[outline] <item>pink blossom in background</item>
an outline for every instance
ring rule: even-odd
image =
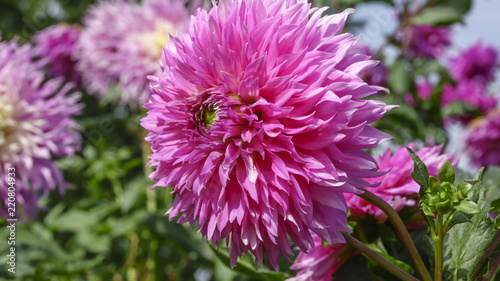
[[[387,85],[387,81],[388,69],[382,61],[378,61],[380,62],[375,66],[364,73],[363,78],[367,84],[385,87]],[[373,57],[373,53],[369,47],[365,45],[360,45],[359,43],[353,47],[352,50],[354,53],[371,57]]]
[[[421,79],[423,80],[417,80],[415,83],[416,88],[418,96],[423,100],[428,100],[431,98],[434,86],[426,79]]]
[[[389,149],[377,160],[381,171],[388,171],[386,174],[379,177],[366,179],[372,184],[380,183],[379,187],[368,187],[367,189],[390,204],[396,211],[400,211],[406,206],[411,207],[416,206],[418,198],[419,186],[413,179],[410,172],[413,171],[413,162],[410,155],[405,147],[399,147],[393,155]],[[426,165],[428,169],[429,175],[436,176],[444,163],[448,161],[455,163],[452,156],[442,153],[443,146],[435,146],[431,147],[424,147],[415,152]],[[373,215],[376,220],[381,221],[385,220],[387,217],[380,209],[363,199],[353,194],[346,193],[345,196],[348,206],[351,211],[351,217],[356,218],[360,218],[364,217],[368,214]],[[408,145],[414,151],[416,147],[412,143]]]
[[[15,172],[16,204],[23,207],[25,215],[31,218],[36,216],[39,194],[46,196],[51,190],[58,188],[62,192],[67,186],[63,179],[62,172],[53,164],[52,157],[62,157],[74,154],[80,148],[80,135],[75,131],[77,124],[71,117],[81,111],[82,106],[78,104],[79,94],[68,94],[70,89],[68,85],[62,85],[62,77],[44,82],[45,74],[36,63],[31,60],[34,54],[30,45],[19,46],[14,42],[0,42],[0,171],[5,178],[14,168]],[[7,179],[0,181],[0,215],[7,218],[7,208],[8,190]]]
[[[449,27],[443,26],[420,26],[416,25],[405,29],[402,35],[403,39],[403,47],[407,45],[407,53],[410,58],[421,57],[436,58],[440,56],[446,48],[450,46],[451,42],[451,36]]]
[[[452,76],[458,83],[473,80],[484,87],[486,84],[494,79],[495,71],[499,64],[498,57],[498,52],[493,46],[484,45],[480,41],[468,49],[463,51],[455,57],[450,59],[449,70]]]
[[[120,104],[137,108],[150,96],[148,75],[159,75],[161,71],[159,64],[162,49],[178,29],[186,28],[190,17],[182,0],[146,0],[140,5],[136,1],[114,0],[102,0],[88,10],[83,20],[85,27],[79,41],[79,59],[78,68],[83,74],[83,82],[90,93],[102,96],[107,93],[111,86],[117,85],[117,89],[120,94]]]
[[[287,279],[287,281],[330,281],[335,279],[332,276],[340,267],[343,264],[357,253],[351,252],[348,253],[348,245],[343,243],[333,244],[323,246],[321,238],[314,234],[313,233],[315,247],[310,249],[306,252],[300,252],[294,262],[290,269],[299,271],[295,277]]]
[[[470,157],[473,164],[478,168],[483,166],[500,165],[500,110],[492,110],[485,116],[477,119],[469,123],[467,130],[466,145],[465,150]]]
[[[482,114],[486,114],[490,110],[496,107],[497,102],[494,96],[487,94],[485,86],[475,81],[462,80],[455,86],[447,84],[443,86],[442,94],[441,99],[441,104],[443,107],[455,102],[461,102],[467,105],[475,108],[479,110]],[[470,121],[470,116],[456,116],[465,123]]]
[[[73,82],[79,86],[81,79],[80,73],[76,69],[77,55],[76,53],[77,49],[76,45],[81,31],[81,28],[75,25],[65,24],[59,24],[50,26],[34,35],[33,39],[34,43],[34,54],[43,68],[47,68],[47,74],[51,77],[57,77],[61,76],[68,80]]]
[[[357,39],[347,33],[341,33],[347,17],[353,10],[321,17],[326,8],[311,8],[307,1],[285,0],[274,1],[262,0],[222,0],[208,12],[201,10],[192,20],[187,33],[180,33],[168,43],[162,54],[163,74],[151,78],[152,97],[145,104],[148,113],[141,123],[149,132],[146,140],[152,144],[151,166],[156,170],[149,177],[158,182],[153,186],[174,187],[175,198],[173,207],[168,212],[171,219],[179,216],[178,223],[197,224],[202,235],[216,245],[224,239],[230,247],[231,266],[235,266],[237,258],[250,251],[256,256],[256,262],[262,262],[265,250],[272,265],[276,268],[280,253],[292,255],[290,238],[300,250],[307,251],[314,242],[310,230],[329,243],[345,242],[339,231],[350,231],[347,225],[347,208],[343,192],[357,192],[357,188],[369,185],[364,179],[380,175],[376,161],[362,149],[374,147],[390,136],[367,125],[379,119],[393,107],[365,98],[385,89],[367,84],[360,78],[366,70],[377,64],[366,56],[349,52]]]

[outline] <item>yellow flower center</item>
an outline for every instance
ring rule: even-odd
[[[161,52],[170,38],[170,36],[175,34],[176,29],[172,23],[167,21],[160,20],[155,22],[155,28],[153,31],[139,35],[138,38],[143,47],[145,52],[155,60],[159,60],[161,57]]]

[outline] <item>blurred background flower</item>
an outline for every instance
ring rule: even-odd
[[[182,29],[188,26],[189,15],[187,10],[184,6],[185,2],[181,0],[148,0],[141,4],[134,1],[115,0],[113,1],[101,1],[90,8],[82,20],[85,26],[79,39],[78,70],[83,73],[83,82],[90,93],[95,94],[101,97],[107,93],[110,87],[116,86],[119,94],[119,105],[128,105],[134,109],[138,109],[150,95],[147,76],[160,74],[159,62],[162,49],[169,40],[171,35],[175,35],[178,29]]]
[[[81,27],[74,25],[61,23],[61,24],[50,26],[33,36],[34,46],[34,55],[36,59],[38,59],[42,68],[47,68],[47,75],[51,77],[63,77],[67,80],[73,82],[78,86],[80,86],[81,80],[81,75],[76,69],[76,64],[78,55],[76,53],[76,45],[81,31]]]
[[[15,42],[0,42],[0,169],[5,176],[12,171],[8,169],[14,167],[17,210],[21,211],[20,205],[25,215],[31,218],[35,217],[38,206],[38,194],[47,196],[50,190],[58,188],[62,192],[68,186],[63,179],[62,172],[53,164],[52,157],[60,157],[72,155],[79,149],[80,143],[79,133],[74,130],[78,127],[72,117],[81,111],[82,105],[78,104],[79,94],[68,94],[70,87],[61,83],[62,78],[44,82],[44,72],[32,61],[33,51],[29,45],[18,46]],[[7,213],[8,186],[7,181],[3,180],[0,185],[0,193],[1,203],[0,214],[7,218],[11,218]]]
[[[496,109],[489,112],[488,114],[473,121],[468,125],[467,129],[466,150],[470,156],[473,163],[477,168],[484,166],[488,167],[493,165],[500,166],[500,111]]]

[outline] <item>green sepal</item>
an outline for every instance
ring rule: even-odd
[[[437,204],[436,206],[438,213],[442,214],[446,214],[452,211],[453,209],[453,205],[449,199],[446,199],[446,200]]]
[[[451,184],[453,184],[455,181],[455,173],[452,164],[448,161],[447,160],[440,170],[438,174],[439,180],[440,178],[441,183],[447,182]]]
[[[496,199],[491,202],[491,211],[495,213],[500,213],[500,198]]]
[[[463,212],[467,214],[476,214],[481,212],[481,210],[477,204],[471,201],[467,200],[462,200],[459,205],[455,206],[455,209]]]
[[[447,193],[445,194],[454,193],[456,188],[455,187],[454,185],[448,182],[445,182],[440,184],[442,192]],[[447,196],[449,195],[444,195]]]
[[[462,182],[458,184],[458,192],[460,199],[465,199],[470,190],[472,189],[474,185],[468,182]]]
[[[500,229],[500,215],[497,215],[495,219],[494,220],[494,224],[496,228],[496,229]]]
[[[433,176],[430,176],[428,182],[428,183],[430,187],[431,188],[435,186],[439,183],[439,179]]]

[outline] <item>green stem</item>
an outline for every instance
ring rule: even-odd
[[[362,242],[366,244],[367,242],[368,244],[368,240],[364,231],[360,223],[357,223],[355,227],[356,232],[358,235],[361,241]]]
[[[393,225],[396,231],[409,255],[416,270],[423,281],[432,281],[432,278],[418,252],[404,224],[399,216],[395,210],[386,202],[377,196],[370,192],[366,190],[361,194],[357,195],[370,203],[376,206],[380,209],[386,214]]]
[[[372,250],[364,244],[352,236],[345,232],[341,232],[347,243],[354,248],[358,250],[373,260],[378,264],[391,273],[395,276],[404,281],[417,281],[419,280],[406,272],[402,270]]]
[[[121,204],[123,196],[123,189],[121,184],[115,175],[109,177],[109,178],[112,184],[113,191],[115,195],[116,201],[120,204]]]
[[[146,178],[149,178],[149,176],[153,171],[152,167],[147,166],[148,160],[149,162],[148,157],[151,153],[151,147],[149,143],[144,140],[144,138],[141,138],[141,145],[140,145],[142,156],[144,173]],[[157,204],[154,191],[150,190],[149,189],[146,193],[147,202],[146,206],[148,211],[153,212],[157,211]]]
[[[433,233],[433,238],[432,236],[435,246],[435,266],[434,281],[442,281],[443,269],[443,249],[445,233],[444,231],[443,218],[444,215],[438,213],[437,220],[437,233]]]

